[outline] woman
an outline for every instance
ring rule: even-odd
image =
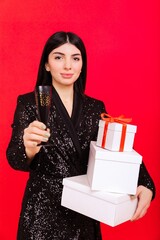
[[[87,63],[85,46],[80,38],[76,35],[70,32],[57,32],[50,37],[46,43],[42,55],[40,63],[37,81],[36,85],[52,85],[53,91],[53,96],[47,132],[46,127],[43,123],[36,120],[37,116],[34,92],[29,93],[18,97],[17,107],[15,112],[14,121],[12,126],[13,130],[11,139],[7,151],[7,157],[10,164],[14,169],[30,172],[24,196],[20,218],[18,232],[17,240],[28,240],[32,239],[37,240],[62,240],[101,240],[100,226],[98,222],[61,206],[62,182],[62,178],[86,174],[90,140],[96,140],[100,115],[105,109],[103,102],[89,97],[84,94],[86,82],[86,73]],[[134,220],[144,215],[155,192],[153,182],[148,173],[143,163],[141,169],[137,194],[140,200],[138,207],[133,219]],[[50,141],[51,147],[43,147],[39,146],[40,143]]]

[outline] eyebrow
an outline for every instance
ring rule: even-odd
[[[64,56],[65,54],[61,52],[53,52],[53,54],[59,54]],[[76,55],[81,56],[81,54],[79,53],[74,53],[76,54],[72,54],[72,56],[78,56]]]

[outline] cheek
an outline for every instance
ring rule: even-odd
[[[79,68],[76,72],[75,78],[77,79],[80,75],[81,73],[81,68]]]
[[[61,69],[57,66],[52,66],[51,71],[52,73],[57,74],[60,70]]]
[[[82,64],[81,64],[77,66],[76,69],[77,73],[80,73],[82,69]]]

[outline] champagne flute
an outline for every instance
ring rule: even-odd
[[[47,128],[48,122],[48,121],[50,110],[52,98],[52,86],[44,85],[40,85],[42,86],[36,86],[35,89],[35,96],[36,104],[37,108],[38,120],[44,123],[46,126]],[[39,146],[50,146],[50,144],[45,142],[43,142],[38,145]]]

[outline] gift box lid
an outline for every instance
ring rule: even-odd
[[[112,122],[114,123],[108,123],[108,129],[112,131],[122,131],[122,126],[124,126],[120,123]],[[135,125],[127,124],[127,130],[125,131],[129,132],[136,133],[137,129],[137,126]],[[105,121],[101,120],[99,120],[99,127],[104,127],[105,125]]]
[[[78,191],[82,192],[86,194],[92,195],[92,196],[114,204],[118,204],[123,202],[128,201],[130,200],[130,196],[126,194],[117,193],[113,193],[105,191],[101,191],[91,190],[91,189],[88,182],[87,175],[78,175],[80,176],[68,177],[63,179],[63,185],[75,190]]]
[[[120,152],[111,151],[98,146],[97,146],[95,141],[91,141],[90,146],[90,150],[94,155],[95,158],[100,160],[115,161],[121,162],[136,163],[141,163],[142,161],[142,156],[134,150],[130,151]]]

